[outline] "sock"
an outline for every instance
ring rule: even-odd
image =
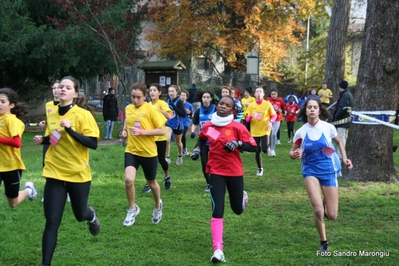
[[[222,250],[223,252],[223,229],[224,229],[223,225],[224,219],[222,218],[212,218],[211,221],[211,227],[212,237],[213,249],[214,251],[218,249]]]
[[[91,221],[88,222],[93,223],[94,223],[96,219],[96,217],[95,213],[93,213],[93,217]]]
[[[26,188],[29,192],[28,196],[29,195],[30,197],[33,193],[33,189],[29,187],[26,187]]]

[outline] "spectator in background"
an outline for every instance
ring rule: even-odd
[[[337,129],[338,135],[342,142],[344,147],[346,146],[346,142],[348,135],[348,130],[351,124],[349,109],[353,107],[354,103],[354,99],[351,93],[348,88],[348,82],[344,80],[339,83],[339,88],[340,92],[339,94],[339,98],[337,102],[332,121],[335,122],[340,122],[335,125]],[[338,155],[341,159],[342,157],[338,151]]]
[[[192,86],[188,91],[189,95],[189,99],[186,101],[192,104],[193,109],[193,113],[194,113],[200,108],[201,104],[201,102],[202,92],[200,88],[197,88],[195,84],[193,84],[193,88]]]
[[[104,132],[104,139],[112,139],[114,124],[118,117],[119,112],[118,111],[118,107],[117,98],[115,94],[115,89],[111,87],[108,90],[108,94],[105,95],[103,99],[103,114],[104,120],[106,124]]]
[[[193,83],[191,88],[189,88],[188,93],[189,93],[189,97],[187,98],[187,102],[191,103],[192,104],[195,100],[195,95],[197,88],[195,83]]]
[[[319,97],[320,95],[320,100],[323,105],[327,108],[330,104],[330,99],[333,98],[333,94],[331,90],[327,88],[327,84],[323,82],[322,87],[318,92]]]

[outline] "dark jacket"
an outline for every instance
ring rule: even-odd
[[[197,90],[196,86],[191,87],[188,91],[189,93],[189,99],[188,97],[187,102],[192,103],[196,101],[195,97],[196,91]]]
[[[117,121],[118,115],[118,107],[116,95],[108,94],[104,96],[103,101],[103,111],[104,121],[110,120],[113,121]]]
[[[333,122],[335,122],[349,117],[350,115],[347,108],[344,107],[349,107],[353,108],[354,103],[354,99],[352,94],[351,93],[348,89],[345,90],[340,92],[338,101],[337,102],[333,117]],[[336,125],[336,127],[340,127],[349,128],[351,121],[348,121],[348,122]]]

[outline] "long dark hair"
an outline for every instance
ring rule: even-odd
[[[319,117],[322,120],[326,120],[330,117],[330,113],[329,112],[319,99],[315,98],[308,98],[304,103],[298,113],[298,118],[301,118],[301,121],[305,123],[309,122],[308,121],[306,113],[307,106],[310,100],[311,101],[316,101],[318,104],[320,112]]]
[[[10,103],[10,104],[14,104],[14,109],[13,107],[10,111],[11,113],[16,115],[18,118],[22,117],[28,113],[28,107],[25,103],[19,102],[18,101],[18,94],[13,90],[9,88],[1,88],[0,90],[0,94],[1,94],[5,95],[8,99]]]

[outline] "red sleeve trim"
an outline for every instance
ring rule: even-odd
[[[295,144],[300,145],[301,145],[302,141],[302,138],[300,138],[296,140],[295,143]]]
[[[20,136],[17,135],[12,138],[10,138],[0,137],[0,143],[6,145],[17,148],[20,148],[22,146],[22,142]]]

